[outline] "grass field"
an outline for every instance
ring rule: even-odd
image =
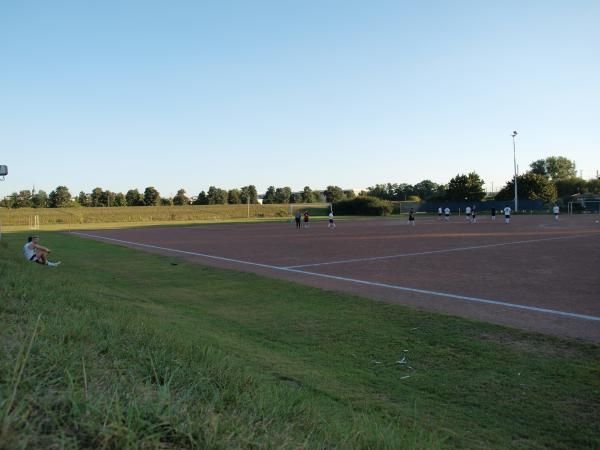
[[[246,205],[212,205],[121,207],[100,207],[96,208],[86,207],[58,208],[28,208],[14,209],[0,208],[0,221],[6,230],[13,231],[27,229],[33,216],[38,215],[40,226],[48,229],[77,229],[95,227],[102,224],[107,225],[129,224],[133,225],[197,223],[214,221],[260,219],[286,218],[290,216],[290,209],[302,208],[314,216],[325,216],[328,212],[328,204],[314,203],[310,204],[262,205],[258,204]]]
[[[26,262],[20,252],[26,233],[6,233],[0,246],[0,312],[2,344],[0,359],[0,448],[546,448],[600,448],[600,347],[594,344],[562,340],[473,321],[427,313],[250,274],[215,269],[57,233],[42,233],[42,242],[55,250],[63,265],[56,270]]]

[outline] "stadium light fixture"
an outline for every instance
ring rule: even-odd
[[[516,149],[515,138],[518,134],[517,131],[513,131],[512,135],[513,143],[513,148],[514,170],[514,204],[515,212],[518,212],[518,199],[517,178],[517,172],[516,153]]]

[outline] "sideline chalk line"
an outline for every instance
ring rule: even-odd
[[[175,249],[148,244],[140,243],[79,232],[71,232],[71,234],[148,248],[195,256],[253,266],[288,272],[354,283],[364,285],[392,289],[402,291],[441,297],[454,300],[459,300],[501,306],[509,308],[518,309],[566,317],[595,321],[600,321],[600,317],[557,310],[531,306],[516,304],[508,302],[434,291],[376,282],[306,271],[297,269],[247,261],[201,253]]]

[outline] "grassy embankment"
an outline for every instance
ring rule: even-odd
[[[5,231],[16,231],[28,229],[34,216],[38,215],[40,227],[44,230],[54,230],[77,229],[109,227],[122,225],[135,226],[167,224],[172,225],[187,223],[200,223],[220,221],[282,220],[290,218],[290,210],[294,211],[298,208],[309,211],[312,216],[326,216],[328,212],[328,204],[263,205],[258,204],[250,205],[225,205],[134,207],[101,207],[97,208],[83,207],[57,208],[30,208],[12,209],[0,208],[0,221]]]
[[[2,350],[0,357],[0,448],[552,448],[600,448],[600,346],[568,341],[466,320],[422,312],[246,273],[225,271],[56,233],[43,233],[42,239],[64,263],[57,270],[26,262],[19,252],[26,234],[5,234],[0,250],[0,311]]]

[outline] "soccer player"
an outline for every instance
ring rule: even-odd
[[[447,206],[444,210],[444,219],[445,221],[449,221],[450,213],[450,208],[448,207]]]
[[[553,212],[555,221],[558,221],[558,218],[560,209],[558,205],[555,205],[553,208]]]
[[[297,212],[296,210],[295,217],[296,229],[300,229],[301,227],[301,219],[302,215],[299,209]]]
[[[477,206],[473,205],[471,211],[471,223],[475,223],[476,221],[476,207]]]
[[[491,220],[494,221],[496,220],[496,209],[495,207],[491,207]]]
[[[415,225],[414,210],[412,207],[409,212],[409,215],[407,224],[413,226]]]
[[[334,216],[332,211],[330,211],[329,215],[329,219],[328,228],[332,228],[334,229],[336,228],[336,224],[334,222]]]
[[[467,206],[465,210],[466,215],[466,219],[469,221],[471,221],[471,207],[469,206]]]
[[[438,209],[438,217],[441,222],[442,219],[442,209],[440,206]]]
[[[26,258],[30,261],[34,262],[51,267],[56,267],[62,262],[52,262],[48,260],[47,256],[50,252],[49,248],[39,245],[39,236],[30,236],[27,241],[27,242],[23,247],[23,253]]]
[[[305,211],[304,214],[304,227],[307,228],[309,227],[309,215],[308,211]]]
[[[509,224],[510,223],[510,219],[511,209],[508,205],[506,205],[503,211],[504,212],[505,220],[505,224]]]

